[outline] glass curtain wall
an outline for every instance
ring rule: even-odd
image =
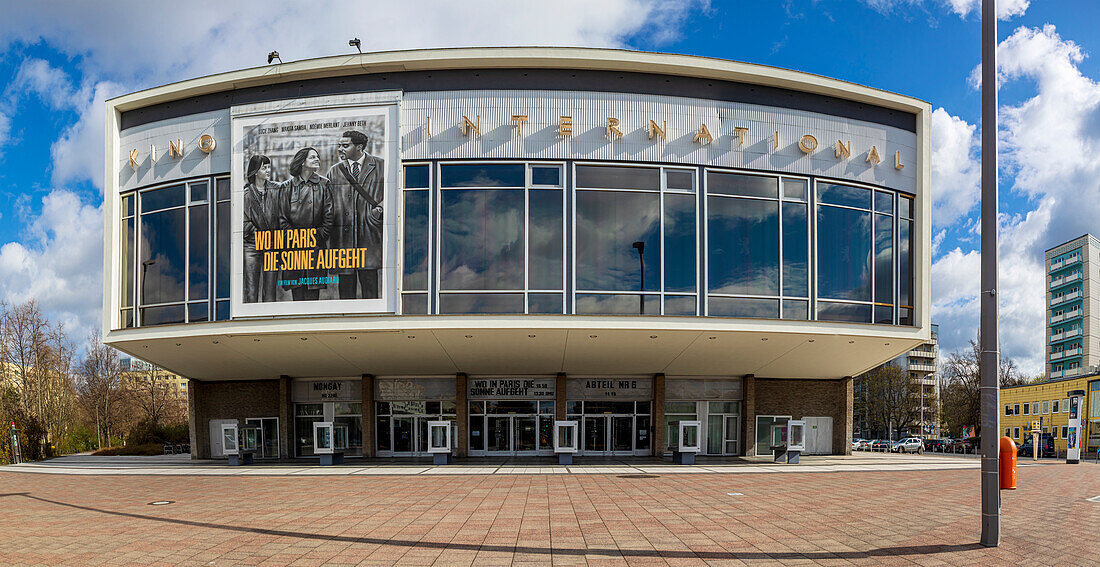
[[[707,170],[708,316],[807,319],[809,306],[809,250],[807,207],[807,181],[803,179],[744,174]]]
[[[520,314],[525,313],[562,313],[564,306],[564,209],[563,166],[554,164],[494,163],[465,164],[457,163],[439,165],[439,196],[438,313]]]
[[[120,258],[120,326],[124,328],[154,325],[229,319],[230,282],[230,195],[228,178],[207,178],[132,192],[121,197]]]
[[[695,315],[697,311],[696,289],[697,259],[696,169],[602,165],[577,165],[575,169],[575,249],[576,281],[575,314],[640,315]]]

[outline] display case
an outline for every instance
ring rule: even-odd
[[[238,423],[224,423],[221,427],[222,450],[224,455],[228,457],[233,456],[237,456],[240,454],[239,431]]]
[[[438,465],[445,464],[451,464],[453,461],[453,441],[455,437],[452,427],[452,422],[448,421],[428,421],[428,452],[433,455],[433,463]]]
[[[788,463],[797,464],[801,453],[805,450],[805,432],[806,422],[803,420],[792,420],[788,422],[787,433],[787,457]]]
[[[773,460],[778,463],[786,456],[788,440],[788,426],[790,421],[771,424],[771,442],[770,446],[773,452]]]
[[[319,456],[321,465],[343,464],[343,451],[346,446],[346,440],[347,436],[345,427],[336,428],[332,422],[314,422],[313,428],[314,454]],[[339,445],[338,441],[341,434],[344,439],[343,446]],[[342,433],[337,432],[338,429],[344,429]]]
[[[578,450],[578,421],[554,421],[553,440],[554,451],[558,458],[559,465],[567,465],[572,464],[573,456]]]
[[[687,420],[678,422],[678,433],[676,447],[673,453],[673,459],[675,463],[689,465],[694,463],[696,454],[700,452],[701,448],[700,443],[701,436],[700,434],[701,422],[697,420]]]

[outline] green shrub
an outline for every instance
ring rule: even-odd
[[[148,421],[141,421],[127,434],[126,445],[160,444],[169,443],[189,443],[189,429],[186,423],[163,425],[156,424]]]

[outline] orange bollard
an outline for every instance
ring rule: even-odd
[[[1000,489],[1016,490],[1017,448],[1012,439],[1006,436],[1001,438],[1000,443],[999,459],[1000,485]]]

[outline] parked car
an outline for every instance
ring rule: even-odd
[[[1041,434],[1040,443],[1040,451],[1039,456],[1042,458],[1057,458],[1058,455],[1052,434]],[[1032,437],[1029,435],[1021,446],[1017,450],[1017,455],[1024,457],[1033,457],[1033,444]]]
[[[930,452],[940,452],[944,451],[944,439],[925,439],[923,445],[924,450]]]
[[[862,450],[870,450],[872,442],[871,440],[861,439],[860,448]]]
[[[869,442],[865,439],[860,438],[856,438],[852,440],[852,447],[851,445],[852,451],[865,449]]]
[[[892,449],[893,452],[906,453],[923,453],[923,442],[920,438],[912,437],[908,437],[897,442]]]
[[[890,451],[892,442],[888,440],[877,439],[872,442],[871,451]]]

